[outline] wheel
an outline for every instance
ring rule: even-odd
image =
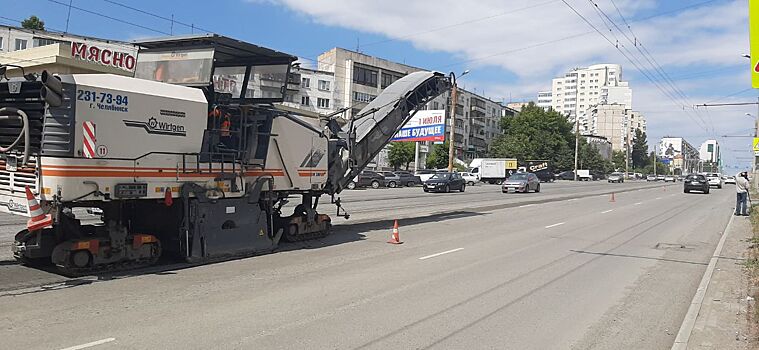
[[[397,186],[397,184],[393,181],[392,181],[388,183],[388,187],[392,188],[396,188]]]
[[[380,183],[376,180],[371,182],[371,187],[374,189],[376,189],[380,187]]]
[[[685,193],[689,193],[690,191],[686,189],[685,188],[683,192]]]
[[[460,189],[460,192],[465,192],[466,185],[464,184],[463,183]]]
[[[467,184],[467,185],[472,186],[474,185],[474,182],[473,181],[469,181]]]
[[[509,192],[507,191],[502,190],[502,193],[506,194]]]
[[[535,190],[535,193],[539,193],[540,191],[540,184],[538,184]]]
[[[70,258],[72,266],[79,268],[84,268],[89,266],[91,262],[91,255],[89,251],[85,250],[78,250],[73,252]]]
[[[722,189],[722,185],[718,185],[718,189]]]
[[[356,188],[356,186],[355,182],[351,182],[347,185],[347,189],[348,189],[352,190]]]
[[[410,182],[407,182],[406,186],[409,187],[414,187],[415,185],[416,184],[412,181],[408,181]]]
[[[450,186],[448,185],[447,184],[444,188],[444,192],[446,193],[450,193]]]
[[[706,188],[708,189],[703,193],[705,194],[709,194],[710,190],[711,189]]]
[[[429,192],[430,191],[426,188],[423,188],[424,193],[425,192]]]

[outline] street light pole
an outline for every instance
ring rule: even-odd
[[[457,99],[457,91],[456,76],[452,71],[450,74],[451,84],[452,82],[450,97],[451,104],[450,113],[449,147],[448,154],[449,158],[448,163],[448,171],[452,173],[454,166],[454,158],[455,126],[455,122]],[[469,70],[465,70],[459,77],[461,77],[469,73]]]
[[[574,181],[578,181],[578,169],[579,147],[579,121],[577,115],[575,115],[575,149],[574,170]]]

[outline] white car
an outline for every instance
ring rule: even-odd
[[[676,178],[672,175],[666,175],[664,178],[664,182],[676,182]]]
[[[734,176],[725,176],[724,178],[723,176],[724,184],[735,184],[736,182],[736,180]]]
[[[460,174],[465,181],[467,185],[472,186],[476,183],[480,181],[476,174],[465,172],[460,173]]]
[[[706,173],[705,175],[709,184],[710,187],[714,186],[720,189],[722,188],[722,184],[721,175],[718,173]]]
[[[422,183],[424,183],[432,177],[438,171],[434,170],[425,169],[416,171],[414,175],[418,176],[420,179]]]

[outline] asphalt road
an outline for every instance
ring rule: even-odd
[[[427,349],[559,349],[661,349],[670,347],[709,259],[733,209],[734,190],[730,187],[707,194],[683,194],[679,184],[548,183],[538,194],[501,194],[496,186],[469,187],[465,193],[425,194],[419,188],[355,191],[344,193],[342,202],[353,215],[349,221],[337,220],[334,234],[322,240],[283,246],[279,253],[189,268],[174,265],[116,278],[68,280],[41,288],[9,289],[20,280],[37,278],[43,273],[10,263],[0,265],[0,335],[2,346],[11,349],[61,349],[83,345],[96,349],[184,348],[191,349]],[[400,219],[402,245],[387,245],[392,219]],[[610,193],[615,192],[615,202],[609,202]]]

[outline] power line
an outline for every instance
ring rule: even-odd
[[[151,12],[134,7],[123,4],[116,1],[108,0],[102,0],[105,2],[118,6],[137,12],[151,16],[160,19],[181,25],[194,30],[195,29],[210,33],[214,33],[214,31],[202,28],[194,25],[195,24],[190,24],[184,23],[174,19],[172,14],[172,18],[168,18]]]
[[[76,10],[94,15],[112,20],[121,23],[129,25],[162,34],[169,35],[171,34],[160,30],[159,30],[138,24],[131,22],[123,20],[100,13],[92,11],[75,6],[71,5],[55,0],[47,0],[50,2],[67,7],[69,7]]]
[[[704,104],[708,104],[710,103],[719,101],[738,95],[742,94],[746,92],[754,90],[753,88],[747,88],[727,95],[707,102]]]

